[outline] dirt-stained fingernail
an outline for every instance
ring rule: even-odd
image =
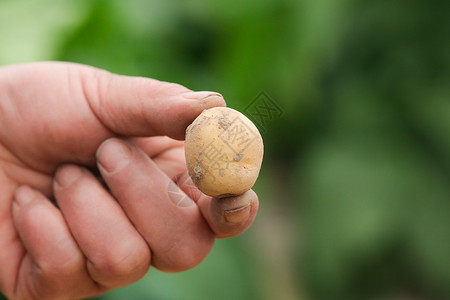
[[[251,208],[251,204],[250,202],[242,207],[241,207],[224,211],[224,217],[225,221],[232,224],[237,225],[241,224],[248,220],[248,219],[250,215]]]
[[[56,187],[60,188],[64,188],[69,186],[88,171],[85,169],[76,165],[65,165],[56,172],[55,179]]]
[[[15,192],[14,197],[15,203],[19,205],[19,206],[23,206],[27,204],[32,201],[35,196],[35,192],[31,187],[27,186],[20,186]]]
[[[103,143],[99,148],[97,152],[97,159],[100,166],[107,172],[111,173],[119,170],[129,163],[133,152],[132,151],[129,145],[128,146],[125,142],[115,138],[113,138]]]
[[[251,189],[243,194],[226,198],[218,199],[221,201],[214,201],[212,208],[215,211],[220,213],[225,223],[235,225],[239,225],[246,222],[249,218],[251,214],[252,204],[255,194]]]
[[[182,96],[187,99],[192,100],[200,100],[204,99],[208,97],[215,96],[221,97],[223,96],[219,93],[210,91],[200,91],[196,92],[188,92],[183,94]]]

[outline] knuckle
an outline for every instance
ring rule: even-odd
[[[82,271],[84,267],[84,257],[80,252],[75,254],[67,255],[61,257],[57,259],[47,260],[38,264],[38,268],[42,274],[48,277],[57,276],[61,278],[68,278]]]
[[[148,269],[150,262],[150,252],[148,247],[142,245],[138,246],[134,243],[124,243],[114,249],[110,250],[104,255],[94,262],[95,267],[100,273],[107,274],[114,277],[131,277],[143,275]]]
[[[193,268],[202,262],[207,256],[212,248],[213,244],[213,240],[207,240],[209,241],[204,241],[201,245],[197,244],[189,245],[184,245],[174,244],[166,254],[166,261],[161,269],[164,271],[173,272],[180,272],[188,270]]]

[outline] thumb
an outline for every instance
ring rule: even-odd
[[[220,106],[225,106],[225,101],[219,93],[213,92],[194,92],[180,85],[147,78],[118,75],[94,68],[87,68],[85,72],[79,72],[86,100],[97,118],[111,131],[118,135],[129,136],[167,136],[177,139],[184,139],[186,127],[205,109]]]

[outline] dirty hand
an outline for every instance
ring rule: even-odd
[[[95,296],[111,289],[131,284],[145,275],[151,265],[163,271],[175,272],[189,269],[201,262],[208,254],[215,239],[235,236],[246,230],[254,219],[258,206],[258,198],[252,190],[240,196],[221,199],[207,197],[194,188],[187,174],[182,140],[187,126],[205,109],[226,104],[219,94],[208,92],[193,92],[180,85],[144,78],[120,76],[87,66],[64,63],[49,62],[0,67],[0,290],[10,299],[69,299]]]

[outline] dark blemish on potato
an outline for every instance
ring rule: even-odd
[[[224,130],[228,129],[228,128],[231,124],[231,122],[228,118],[224,117],[220,117],[222,118],[219,118],[218,122],[220,127],[224,129]]]
[[[203,176],[204,175],[202,171],[201,165],[199,161],[197,161],[193,169],[195,176],[194,180],[196,181],[200,180]]]
[[[233,160],[238,162],[239,161],[243,158],[244,154],[243,152],[241,152],[237,153],[234,157]]]

